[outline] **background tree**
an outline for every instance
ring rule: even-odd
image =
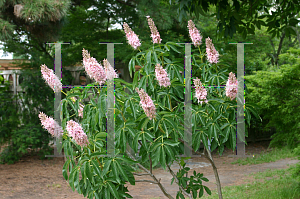
[[[261,26],[265,26],[268,28],[268,32],[272,34],[272,37],[281,37],[283,29],[287,35],[291,34],[296,35],[294,28],[298,23],[298,20],[296,16],[300,11],[299,0],[272,0],[252,1],[230,0],[215,0],[211,1],[199,0],[174,0],[176,1],[168,0],[170,5],[174,4],[177,5],[177,12],[179,16],[179,21],[182,22],[187,19],[187,12],[191,14],[195,14],[198,19],[200,15],[207,17],[209,16],[209,10],[210,6],[215,6],[216,10],[212,15],[217,17],[218,23],[218,30],[220,35],[224,35],[225,38],[229,36],[231,37],[236,33],[240,33],[245,39],[248,34],[253,34],[257,26],[259,30]],[[167,0],[163,1],[167,3]]]

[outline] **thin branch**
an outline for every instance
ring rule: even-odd
[[[171,169],[169,165],[167,163],[166,165],[167,167],[172,176],[174,177],[175,181],[178,185],[180,189],[184,194],[185,195],[189,197],[191,199],[192,199],[192,195],[186,192],[182,186],[182,185],[179,184],[179,181],[177,177]]]
[[[147,173],[132,173],[133,175],[142,176],[147,175],[151,175]]]
[[[153,178],[155,182],[157,182],[158,185],[164,194],[166,196],[170,199],[174,199],[166,190],[160,182],[161,179],[158,180],[152,173],[149,173],[151,172],[139,163],[137,163],[138,166],[147,173]],[[132,156],[128,150],[126,150],[126,152],[129,157],[135,161],[137,160]]]
[[[150,172],[152,175],[152,161],[150,153],[149,153],[150,167]]]
[[[159,184],[158,183],[150,180],[135,180],[135,182],[147,182],[155,184]]]
[[[279,45],[276,56],[275,64],[277,67],[278,63],[279,57],[283,42],[283,41],[285,37],[285,32],[284,30],[280,39]]]
[[[218,192],[219,198],[220,199],[224,198],[222,196],[221,185],[219,177],[216,166],[215,165],[213,159],[211,155],[211,152],[204,147],[204,153],[205,157],[209,160],[213,168],[214,173],[217,185]]]

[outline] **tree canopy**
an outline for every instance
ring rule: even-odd
[[[198,20],[200,15],[207,17],[212,16],[216,16],[218,20],[218,33],[226,38],[229,36],[232,38],[234,34],[238,33],[242,35],[245,39],[248,34],[255,34],[255,30],[256,28],[260,29],[263,25],[268,28],[268,32],[274,37],[279,37],[284,30],[288,37],[290,34],[295,35],[297,34],[293,28],[299,23],[298,16],[300,9],[300,0],[257,0],[253,1],[229,0],[209,0],[211,1],[204,0],[164,0],[165,2],[169,1],[169,5],[176,4],[177,6],[177,11],[180,23],[187,18],[187,13],[194,14]],[[210,14],[210,7],[215,7],[216,9],[214,13]]]

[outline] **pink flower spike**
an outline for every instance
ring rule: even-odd
[[[137,47],[141,46],[140,39],[139,41],[138,35],[135,34],[126,22],[124,22],[123,26],[125,34],[126,32],[126,37],[128,41],[128,42],[136,51]]]
[[[76,122],[72,120],[71,120],[67,122],[67,127],[66,127],[69,134],[75,141],[75,142],[83,148],[83,146],[87,146],[89,143],[87,136],[84,132],[81,126]]]
[[[206,99],[207,95],[207,90],[206,90],[204,86],[203,88],[201,81],[200,83],[200,79],[197,78],[193,80],[194,82],[196,93],[195,91],[195,96],[198,100],[198,103],[201,103],[201,106],[203,102],[208,103],[208,100]]]
[[[42,76],[43,78],[52,89],[53,91],[57,92],[61,92],[62,88],[62,84],[58,77],[54,74],[53,70],[48,68],[44,63],[42,66],[41,64],[41,70]]]
[[[142,89],[139,90],[137,87],[136,90],[137,91],[139,95],[141,100],[140,103],[142,107],[145,112],[145,113],[149,119],[153,119],[155,118],[156,108],[152,100],[148,94]]]
[[[162,39],[161,40],[160,35],[158,31],[157,32],[157,28],[154,23],[152,19],[152,18],[149,17],[151,16],[146,16],[148,21],[148,24],[150,28],[152,34],[151,35],[153,43],[161,43]]]
[[[101,64],[99,64],[95,58],[91,57],[87,50],[83,49],[83,65],[85,69],[85,70],[89,76],[101,85],[104,84],[107,79],[107,77],[105,73],[104,69]]]
[[[219,54],[216,50],[213,44],[211,39],[209,37],[207,38],[206,39],[206,49],[207,57],[208,61],[212,64],[212,63],[216,63],[218,62]]]
[[[234,73],[230,72],[229,75],[228,82],[227,80],[226,87],[226,96],[230,98],[232,100],[236,97],[238,90],[238,80],[236,78]]]
[[[79,107],[78,113],[79,117],[82,117],[83,119],[83,113],[84,105],[80,104],[80,109]]]
[[[195,25],[192,20],[189,20],[188,22],[188,26],[190,38],[191,38],[194,45],[196,47],[201,45],[202,36],[200,34],[198,30],[195,26]]]
[[[49,117],[42,112],[40,112],[39,115],[39,117],[41,121],[41,123],[44,129],[45,129],[54,137],[60,138],[59,137],[63,135],[63,130],[59,125],[53,118]]]
[[[103,63],[105,70],[106,75],[108,80],[113,80],[114,78],[118,78],[118,75],[115,70],[110,64],[107,60],[108,59],[104,59],[103,62]]]
[[[158,81],[160,86],[162,86],[167,87],[171,85],[170,80],[166,71],[159,63],[157,63],[155,68],[156,78]]]

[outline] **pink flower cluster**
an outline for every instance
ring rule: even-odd
[[[59,125],[53,118],[49,117],[42,112],[40,112],[39,115],[39,117],[41,121],[41,123],[44,129],[45,129],[54,137],[58,137],[56,138],[60,137],[63,133],[63,129]]]
[[[189,20],[188,22],[188,26],[187,26],[189,29],[189,34],[193,42],[195,47],[200,46],[201,44],[202,37],[199,32],[192,20]]]
[[[141,46],[140,39],[139,41],[138,35],[135,34],[126,22],[124,22],[123,27],[126,34],[126,38],[127,38],[129,44],[130,44],[136,51],[137,47]]]
[[[83,113],[84,105],[80,103],[79,106],[80,106],[78,112],[79,117],[82,117],[83,119]],[[77,99],[74,97],[70,98],[72,99],[73,103],[75,103]]]
[[[118,76],[115,70],[114,69],[107,60],[108,59],[104,59],[103,62],[103,63],[105,70],[106,75],[108,80],[113,80],[114,78],[118,78]]]
[[[154,22],[150,16],[146,16],[148,21],[148,25],[149,25],[151,31],[151,35],[153,43],[161,43],[162,39],[161,40],[160,35],[158,31],[156,26],[155,26]]]
[[[206,38],[206,51],[208,60],[212,65],[212,63],[216,63],[218,62],[219,54],[216,50],[213,44],[211,39],[209,38],[210,37]]]
[[[238,80],[236,78],[234,73],[230,72],[229,75],[228,82],[227,80],[226,87],[226,96],[230,98],[232,100],[236,97],[238,90]]]
[[[83,113],[84,105],[80,104],[80,109],[79,107],[78,113],[79,117],[82,117],[83,119]]]
[[[200,83],[200,79],[197,78],[193,80],[194,82],[196,92],[195,93],[196,96],[194,96],[198,99],[198,103],[200,102],[202,106],[202,104],[203,102],[208,103],[208,100],[206,98],[207,94],[207,90],[206,90],[204,86],[203,88],[201,81]]]
[[[136,90],[138,93],[141,100],[140,103],[148,118],[149,117],[151,119],[155,118],[156,108],[152,100],[146,92],[142,89],[139,90],[137,87]]]
[[[90,57],[90,55],[87,50],[83,49],[83,63],[85,70],[89,76],[101,85],[104,84],[107,78],[106,74],[102,65],[98,63],[96,59],[92,57]]]
[[[45,65],[41,65],[41,70],[42,76],[43,78],[52,89],[53,91],[57,92],[61,92],[62,88],[62,84],[58,77],[55,75],[52,69],[50,69],[44,64]]]
[[[69,134],[69,136],[70,136],[74,139],[76,143],[82,147],[85,146],[87,146],[89,143],[87,136],[84,132],[82,128],[79,124],[72,120],[71,120],[67,122],[67,127],[66,127]]]
[[[156,78],[158,81],[160,86],[162,86],[167,87],[171,85],[170,80],[166,71],[159,63],[157,63],[155,68]]]

